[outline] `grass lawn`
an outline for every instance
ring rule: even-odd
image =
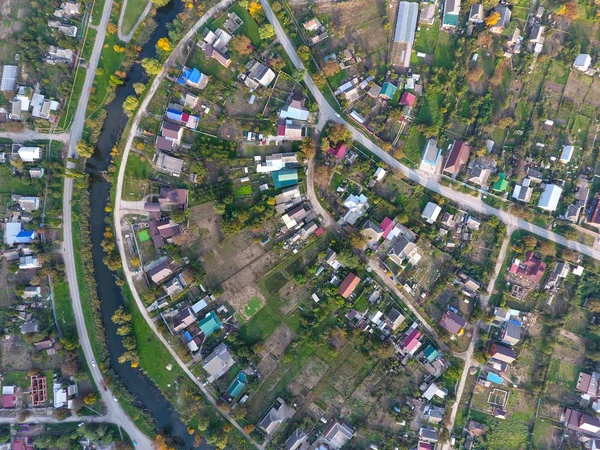
[[[533,432],[533,444],[534,448],[542,450],[546,449],[555,448],[553,445],[553,433],[555,428],[553,424],[549,421],[544,419],[538,418],[535,424]]]
[[[568,80],[569,72],[564,66],[564,65],[559,63],[555,61],[552,61],[547,75],[547,80],[555,82],[564,86]]]
[[[440,67],[448,69],[452,67],[453,56],[452,53],[452,45],[451,38],[450,34],[443,32],[445,33],[439,33],[436,47],[435,48],[433,65],[436,67]]]
[[[265,306],[259,311],[245,324],[240,328],[239,335],[240,339],[250,344],[251,344],[261,341],[271,334],[280,324],[282,318],[276,305],[278,303],[271,300],[269,300]]]
[[[235,34],[243,34],[247,36],[255,47],[259,47],[261,43],[258,24],[256,22],[249,13],[247,9],[243,8],[239,3],[236,3],[232,6],[231,11],[235,12],[244,22],[242,26],[237,30]]]
[[[3,375],[2,386],[15,386],[23,388],[30,388],[30,381],[27,376],[27,372],[14,371],[16,372],[9,372]]]
[[[571,309],[565,323],[564,328],[569,331],[582,336],[585,336],[587,331],[587,325],[590,320],[590,316],[589,312],[585,309],[579,307],[575,307]]]
[[[99,25],[102,14],[103,8],[104,8],[105,0],[94,0],[93,4],[92,15],[92,24],[95,26]]]
[[[147,229],[145,229],[138,232],[138,237],[141,243],[151,240],[150,239],[150,235]]]
[[[127,163],[126,172],[126,176],[135,178],[146,179],[150,176],[151,165],[145,157],[142,157],[138,154],[134,153],[130,153]]]
[[[11,167],[9,164],[0,165],[0,193],[18,194],[25,195],[37,195],[38,191],[35,185],[30,183],[26,178],[22,181],[18,178],[12,175]]]
[[[335,75],[327,78],[332,88],[335,90],[339,88],[345,78],[347,78],[347,72],[344,70],[342,70]]]
[[[417,127],[411,127],[410,131],[406,139],[402,148],[405,158],[414,164],[418,164],[420,162],[422,153],[424,148],[426,144],[426,139],[424,135],[415,128]]]
[[[66,130],[71,124],[73,116],[77,108],[77,106],[86,75],[86,69],[80,67],[77,72],[75,77],[73,90],[69,100],[68,100],[63,113],[59,120],[57,128],[59,130]]]
[[[251,195],[252,193],[252,186],[249,184],[245,184],[247,185],[240,186],[236,191],[236,195],[240,196]]]
[[[54,283],[54,298],[57,320],[62,334],[66,334],[70,332],[76,332],[76,329],[74,315],[70,299],[70,293],[68,283],[64,281]]]
[[[126,6],[124,13],[121,32],[126,35],[130,33],[142,14],[147,5],[149,0],[128,0]]]
[[[570,389],[574,389],[576,385],[579,373],[583,368],[563,361],[559,359],[553,359],[549,368],[548,377],[551,381],[558,384],[563,383],[568,385]]]
[[[211,58],[207,58],[202,50],[196,49],[195,53],[189,61],[187,66],[196,68],[203,73],[212,76],[226,84],[232,83],[235,78],[235,72],[222,66],[219,62]]]
[[[440,108],[443,104],[445,97],[444,93],[436,93],[432,91],[428,91],[425,95],[423,104],[418,113],[417,118],[418,122],[430,125],[442,126],[443,122],[443,115],[440,110]]]
[[[122,200],[137,201],[142,200],[146,193],[149,192],[149,183],[148,179],[125,178],[124,182]]]
[[[252,297],[244,307],[244,311],[245,315],[249,318],[255,315],[260,308],[262,307],[262,303],[260,299],[257,297]]]
[[[416,32],[414,47],[415,52],[422,52],[430,55],[434,53],[436,48],[436,44],[440,30],[439,23],[438,25],[437,20],[434,24],[426,27],[423,23],[420,30]]]

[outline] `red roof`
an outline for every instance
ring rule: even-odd
[[[283,125],[278,125],[277,130],[277,135],[280,136],[285,136],[286,131],[286,127],[285,124],[281,124]]]
[[[389,233],[393,230],[395,225],[394,224],[391,218],[385,217],[380,226],[383,232],[383,238],[387,239]]]
[[[420,343],[418,339],[421,335],[421,332],[417,329],[415,329],[404,339],[402,346],[410,352],[412,352],[419,344]]]
[[[536,284],[540,282],[543,276],[546,266],[544,262],[536,257],[532,251],[528,251],[526,254],[526,259],[518,264],[514,262],[511,266],[510,272],[522,278],[528,279]]]
[[[468,161],[470,154],[471,146],[463,141],[455,140],[452,147],[451,151],[448,157],[444,171],[450,173],[454,175],[459,172],[462,166]]]
[[[182,113],[182,121],[184,122],[188,122],[190,117],[190,115],[186,113]]]
[[[403,105],[407,105],[411,108],[413,107],[416,101],[416,96],[413,94],[408,92],[404,92],[401,97],[400,100],[400,104]]]
[[[344,144],[345,143],[341,142],[337,144],[336,148],[330,147],[327,152],[335,156],[339,159],[343,159],[348,149]]]
[[[2,407],[5,408],[10,408],[15,407],[16,400],[14,394],[6,394],[2,396]]]
[[[322,228],[318,228],[315,233],[316,236],[320,236],[324,233],[324,229]]]
[[[348,298],[352,293],[358,285],[360,281],[359,277],[352,273],[349,273],[345,279],[342,282],[339,287],[339,294],[343,296],[344,298]]]

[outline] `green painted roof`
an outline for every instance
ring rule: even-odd
[[[502,192],[506,190],[508,186],[508,181],[506,180],[506,176],[504,172],[499,174],[499,179],[493,186],[493,190]]]
[[[435,361],[439,354],[438,351],[432,346],[430,345],[424,350],[424,354],[430,363],[431,362]]]
[[[210,311],[198,324],[200,329],[207,337],[219,329],[222,325],[220,321],[214,311]]]
[[[228,389],[228,393],[230,397],[235,398],[240,395],[243,390],[246,386],[246,375],[244,372],[240,372],[235,379]]]
[[[385,82],[382,87],[381,91],[380,92],[380,96],[386,96],[391,99],[392,99],[397,89],[397,87],[392,84],[388,82]]]
[[[453,14],[449,13],[451,14],[445,14],[443,18],[443,25],[456,26],[458,25],[459,16],[457,14]]]
[[[277,189],[293,185],[298,183],[298,174],[297,169],[283,169],[272,173],[275,188]]]

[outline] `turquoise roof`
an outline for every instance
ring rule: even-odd
[[[382,87],[381,91],[380,92],[380,96],[385,96],[391,99],[393,98],[395,93],[397,89],[397,87],[392,84],[388,82],[385,82]]]
[[[204,334],[207,337],[216,331],[221,328],[222,325],[220,321],[214,311],[210,311],[198,324],[200,329]]]
[[[272,173],[273,178],[274,186],[277,189],[294,185],[298,183],[298,174],[297,169],[283,169]]]
[[[430,345],[424,350],[424,354],[430,363],[431,362],[435,361],[439,355],[438,351],[432,346]]]
[[[244,372],[240,372],[235,379],[228,389],[227,393],[230,397],[235,398],[240,395],[243,390],[246,386],[246,375]]]
[[[443,25],[453,26],[457,26],[458,24],[459,16],[456,14],[448,13],[450,14],[445,14],[443,18]]]

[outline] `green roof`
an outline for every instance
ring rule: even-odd
[[[503,192],[507,189],[508,185],[508,180],[507,182],[505,173],[500,173],[499,176],[499,180],[495,183],[493,185],[493,190],[501,192]]]
[[[385,96],[391,99],[393,98],[395,93],[397,89],[397,87],[392,84],[388,82],[385,82],[382,87],[381,91],[380,92],[380,96]]]
[[[457,26],[458,24],[459,16],[456,14],[448,13],[450,14],[445,14],[443,18],[443,25],[453,26]]]
[[[200,321],[198,325],[200,329],[204,334],[207,337],[216,331],[221,328],[222,325],[220,321],[214,311],[210,311],[210,312],[206,314],[205,318]]]
[[[244,372],[240,372],[235,379],[228,389],[227,394],[234,399],[240,395],[243,390],[246,386],[246,375]]]
[[[424,350],[424,354],[430,363],[431,362],[435,361],[439,354],[438,351],[432,346],[430,345]]]
[[[297,169],[283,169],[272,173],[273,178],[274,186],[277,189],[294,185],[298,183],[298,174]]]

